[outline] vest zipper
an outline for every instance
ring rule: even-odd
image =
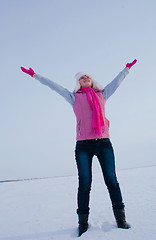
[[[81,120],[80,120],[78,125],[79,137],[81,134],[81,130],[80,126],[81,124]]]

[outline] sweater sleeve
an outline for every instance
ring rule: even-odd
[[[112,94],[113,94],[122,82],[129,72],[130,71],[126,68],[125,68],[110,82],[104,89],[103,95],[104,95],[106,101]]]
[[[69,90],[54,82],[42,76],[37,74],[38,75],[34,78],[40,81],[39,82],[49,87],[53,90],[57,92],[59,94],[68,102],[73,106],[74,106],[75,98],[74,93],[69,91]]]

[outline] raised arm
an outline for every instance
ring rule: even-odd
[[[136,58],[132,63],[127,63],[125,68],[109,83],[104,89],[103,95],[104,95],[106,101],[113,93],[114,93],[124,79],[127,75],[129,73],[129,69],[131,69],[131,67],[137,62]]]
[[[33,69],[29,68],[30,69],[26,69],[22,67],[21,66],[21,70],[26,73],[30,75],[32,77],[38,80],[43,84],[49,87],[53,90],[57,92],[59,94],[73,106],[74,106],[75,98],[74,93],[69,91],[69,90],[54,82],[46,78],[35,73]]]

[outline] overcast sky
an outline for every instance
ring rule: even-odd
[[[0,179],[56,176],[77,174],[74,153],[76,133],[75,129],[76,121],[72,108],[62,97],[37,81],[22,72],[19,66],[32,67],[36,73],[40,74],[58,83],[72,91],[75,86],[74,75],[80,71],[90,72],[99,83],[105,86],[125,67],[126,63],[138,59],[137,63],[131,70],[120,87],[108,101],[106,107],[106,115],[110,122],[110,137],[114,147],[116,156],[116,164],[119,169],[144,166],[155,165],[156,145],[156,113],[155,109],[156,101],[156,79],[155,75],[156,59],[156,16],[155,12],[156,6],[156,0],[117,0],[26,0],[0,0],[0,23],[1,29],[0,46],[1,50],[0,109],[0,167]],[[99,167],[95,157],[94,166],[94,171],[98,171]]]

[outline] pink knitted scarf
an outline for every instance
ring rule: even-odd
[[[90,106],[93,112],[93,114],[92,127],[95,134],[100,134],[104,132],[104,128],[101,127],[104,127],[104,121],[101,108],[98,97],[97,96],[94,90],[92,89],[94,88],[88,87],[81,87],[81,89],[77,92],[85,92],[87,96]]]

